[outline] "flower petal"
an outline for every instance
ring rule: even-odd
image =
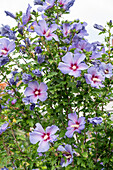
[[[30,96],[34,94],[33,91],[33,89],[29,87],[27,87],[24,93],[26,96]]]
[[[40,89],[41,92],[43,92],[47,91],[48,88],[46,84],[42,82],[41,82],[38,89]]]
[[[47,141],[43,141],[39,143],[39,148],[38,146],[37,152],[44,152],[48,151],[49,147],[49,143]]]
[[[37,132],[33,132],[31,133],[30,134],[30,141],[32,144],[36,144],[38,141],[43,140],[41,136],[42,136],[42,134]]]
[[[46,92],[44,92],[37,96],[39,98],[39,100],[44,101],[47,99],[48,95],[48,93]]]
[[[36,123],[36,126],[35,131],[42,133],[42,134],[45,133],[45,132],[41,124],[40,123]]]
[[[73,54],[71,52],[67,52],[65,56],[62,57],[62,61],[69,65],[70,67],[73,62]]]
[[[73,134],[75,130],[73,129],[75,128],[72,128],[66,132],[65,135],[69,138],[73,137]]]
[[[68,114],[68,118],[74,122],[75,122],[76,124],[77,120],[78,117],[76,113],[77,112]]]
[[[58,69],[64,74],[66,74],[70,72],[71,70],[68,64],[66,64],[62,62],[60,62],[58,66]]]
[[[28,87],[32,88],[34,90],[39,88],[39,85],[37,81],[32,81],[34,82],[29,82]]]
[[[54,125],[50,126],[52,127],[48,126],[46,129],[46,133],[50,133],[50,135],[52,135],[56,133],[58,129],[59,130],[60,129],[56,126]]]

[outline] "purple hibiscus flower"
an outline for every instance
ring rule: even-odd
[[[69,138],[71,138],[72,137],[74,132],[76,132],[80,133],[82,129],[83,130],[85,127],[85,117],[80,117],[78,120],[78,117],[76,113],[77,112],[73,113],[70,113],[68,116],[68,117],[70,120],[68,122],[67,132],[64,134]]]
[[[7,122],[1,126],[0,129],[0,136],[5,130],[6,132],[6,130],[8,127],[9,123]]]
[[[82,62],[85,58],[86,56],[83,54],[77,53],[73,55],[73,53],[69,52],[68,51],[66,55],[62,57],[62,61],[64,62],[60,62],[58,66],[58,67],[62,73],[72,75],[75,77],[79,77],[81,73],[81,70],[87,69],[89,67],[83,62]]]
[[[46,10],[53,7],[54,5],[55,0],[45,0],[45,3],[44,1],[43,6],[38,7],[38,9],[37,10],[41,12],[44,10]]]
[[[66,146],[64,147],[60,145],[57,149],[57,150],[62,152],[64,157],[66,158],[66,163],[65,161],[62,157],[61,162],[61,166],[64,167],[65,167],[72,163],[73,159],[73,153],[75,153],[75,151],[73,151],[71,145],[67,144],[68,145],[64,145]]]
[[[35,143],[39,142],[39,146],[37,150],[37,152],[46,152],[49,148],[50,147],[49,142],[51,142],[55,141],[58,136],[59,135],[54,135],[57,131],[58,130],[60,129],[56,126],[55,125],[49,126],[45,129],[47,130],[45,132],[44,130],[40,123],[38,123],[37,122],[36,127],[33,132],[30,133],[30,142],[33,144],[37,144]]]
[[[31,17],[30,11],[32,7],[31,8],[30,4],[28,4],[28,8],[27,9],[25,14],[24,12],[22,19],[23,25],[27,24]]]
[[[47,26],[49,25],[47,25],[45,20],[40,20],[38,23],[39,26],[35,26],[35,29],[36,33],[40,35],[41,36],[46,36],[44,37],[48,40],[52,40],[53,37],[56,41],[59,41],[58,36],[52,32],[56,30],[58,26],[56,25],[58,24],[53,24],[49,27]]]
[[[100,124],[102,123],[103,119],[100,117],[96,117],[92,118],[88,118],[88,122],[95,125]]]
[[[106,63],[101,63],[99,67],[99,68],[102,73],[104,77],[110,78],[113,74],[112,72],[113,66],[111,63],[105,64]]]
[[[15,45],[14,41],[9,41],[9,40],[5,38],[1,38],[3,39],[0,39],[0,56],[4,56],[3,57],[7,56],[10,52],[14,51],[15,47]]]
[[[88,70],[88,74],[86,74],[84,75],[86,80],[87,84],[91,84],[91,86],[96,88],[103,87],[104,87],[104,84],[103,86],[102,81],[104,81],[104,77],[101,73],[101,71],[100,73],[96,67],[90,67]]]
[[[31,103],[36,103],[38,98],[40,100],[42,101],[45,101],[47,98],[47,91],[46,93],[47,89],[47,85],[45,83],[41,82],[39,86],[39,83],[36,81],[32,82],[29,82],[28,86],[25,91],[24,93],[26,96],[30,96],[30,98],[29,98]]]

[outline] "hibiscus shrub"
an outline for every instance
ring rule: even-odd
[[[112,35],[111,30],[113,26],[112,21],[108,22],[106,27],[95,24],[94,28],[101,30],[100,34],[105,34],[105,44],[98,42],[89,43],[85,37],[88,35],[86,28],[87,24],[78,20],[70,21],[63,21],[62,16],[68,13],[75,0],[35,0],[33,5],[37,5],[37,11],[33,10],[29,4],[25,13],[19,12],[15,15],[5,10],[6,15],[17,21],[17,26],[11,28],[7,25],[2,25],[0,33],[0,76],[1,80],[0,85],[0,167],[6,169],[26,169],[30,170],[37,169],[46,169],[50,170],[65,169],[81,169],[95,169],[113,169],[113,132],[112,111],[107,111],[106,106],[112,99],[113,95],[112,91],[113,77],[113,65],[112,56],[113,47],[111,43]]]

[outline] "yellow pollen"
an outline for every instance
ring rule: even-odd
[[[97,78],[93,78],[93,82],[94,81],[100,82],[101,80]]]
[[[30,29],[34,30],[34,25],[33,27],[31,24]]]
[[[50,32],[50,30],[49,28],[45,35],[48,36]]]
[[[71,125],[71,127],[77,127],[78,129],[79,125],[75,124],[77,125]]]
[[[48,135],[45,135],[44,138],[45,141],[48,137]]]
[[[75,70],[76,68],[76,66],[73,66],[72,69]]]
[[[7,54],[7,51],[5,50],[1,50],[2,53]]]

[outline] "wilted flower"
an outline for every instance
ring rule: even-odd
[[[43,6],[39,7],[38,8],[37,10],[41,12],[44,10],[46,10],[53,7],[54,5],[55,0],[45,0],[45,3],[44,1]],[[42,5],[43,4],[41,4],[41,5]]]
[[[9,38],[10,39],[14,39],[15,41],[16,37],[15,35],[16,31],[13,31],[11,30],[9,25],[3,25],[3,23],[1,29],[0,27],[0,32],[1,36],[4,36]]]
[[[28,84],[30,80],[31,81],[33,79],[31,75],[29,74],[23,73],[22,78],[23,83]]]
[[[17,17],[12,13],[8,11],[5,11],[7,17],[8,16],[9,16],[14,19]]]
[[[40,53],[37,58],[38,63],[40,64],[44,62],[45,60],[45,56],[42,56]]]
[[[43,1],[41,0],[34,0],[34,5],[43,5]]]
[[[102,25],[94,24],[94,28],[98,29],[99,30],[104,31],[105,29]]]
[[[77,113],[76,115],[76,111],[75,113],[70,113],[68,116],[68,117],[70,120],[68,122],[67,132],[64,134],[69,138],[71,138],[72,137],[74,132],[76,132],[81,133],[81,129],[82,131],[85,127],[85,117],[82,117],[78,118]]]
[[[61,7],[65,10],[69,10],[70,7],[73,6],[73,5],[75,1],[76,0],[58,0],[59,5],[61,5]]]
[[[28,4],[28,8],[27,9],[25,14],[24,12],[22,19],[23,25],[27,24],[31,17],[30,11],[32,7],[31,8],[30,4]]]
[[[37,77],[41,77],[42,75],[40,71],[38,70],[40,69],[36,69],[31,72],[37,76]]]
[[[94,124],[94,125],[101,124],[103,120],[102,117],[96,117],[92,118],[88,118],[88,122]]]
[[[0,55],[0,67],[4,65],[8,62],[9,62],[9,58],[7,56],[3,57],[5,56],[1,57]]]
[[[47,91],[46,93],[47,89],[47,85],[45,83],[41,82],[40,85],[39,85],[37,81],[33,81],[35,82],[29,82],[28,87],[26,89],[24,93],[26,96],[30,96],[30,102],[32,103],[36,103],[38,98],[40,100],[42,101],[45,101],[47,98]]]
[[[68,53],[66,55],[62,57],[62,61],[64,62],[60,62],[58,66],[59,69],[62,73],[72,75],[75,77],[79,77],[81,73],[81,70],[87,69],[88,68],[88,64],[87,66],[83,61],[84,60],[86,56],[83,54],[78,53],[74,54],[70,52],[66,52]]]
[[[61,161],[61,166],[64,167],[65,167],[72,163],[73,159],[73,153],[75,153],[74,149],[73,151],[71,145],[67,144],[68,145],[64,145],[66,146],[64,147],[60,145],[57,149],[57,150],[62,152],[63,155],[66,159],[66,163],[65,161],[62,157]]]
[[[6,132],[6,130],[8,127],[9,123],[8,122],[4,124],[0,127],[0,136],[5,130]]]
[[[56,126],[55,125],[49,126],[45,129],[47,130],[45,132],[41,124],[39,122],[38,124],[37,122],[36,127],[33,132],[30,133],[30,142],[33,144],[37,144],[35,143],[39,142],[39,146],[37,150],[37,152],[46,152],[49,148],[50,147],[49,142],[51,142],[55,141],[58,136],[59,135],[54,135],[57,131],[58,130],[60,129]]]

